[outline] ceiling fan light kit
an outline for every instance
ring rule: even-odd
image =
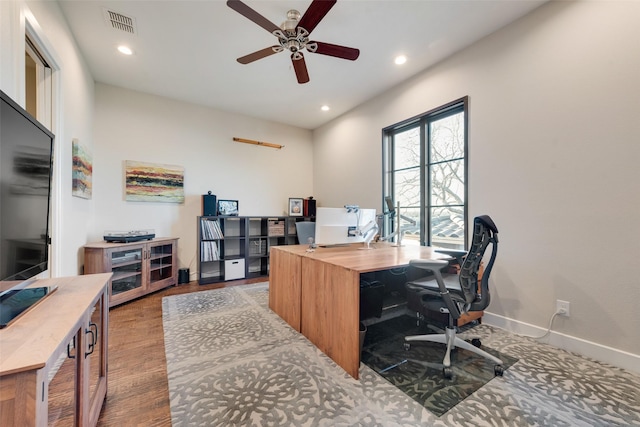
[[[285,50],[291,51],[291,59],[298,83],[302,84],[310,81],[303,53],[304,49],[310,53],[315,53],[344,59],[353,60],[357,59],[359,55],[359,49],[315,41],[310,41],[309,36],[313,30],[338,0],[313,0],[311,4],[303,16],[296,10],[288,10],[286,20],[279,27],[239,0],[227,0],[227,6],[249,19],[275,36],[278,40],[279,45],[266,48],[238,58],[237,61],[242,64],[247,64]]]

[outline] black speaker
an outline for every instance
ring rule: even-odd
[[[203,216],[216,216],[217,212],[217,199],[216,195],[211,194],[211,191],[209,191],[208,194],[202,196],[202,200]]]
[[[189,275],[189,269],[187,268],[182,268],[178,270],[178,284],[182,284],[189,283],[190,278]]]

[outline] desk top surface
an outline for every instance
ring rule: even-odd
[[[452,259],[448,255],[435,252],[435,248],[422,246],[395,246],[389,243],[378,242],[370,245],[371,249],[366,249],[362,243],[357,243],[343,246],[325,247],[319,247],[312,251],[308,250],[308,245],[292,245],[271,247],[271,250],[285,252],[307,258],[314,259],[327,263],[363,273],[366,272],[405,266],[413,259]]]
[[[60,278],[43,279],[36,282],[29,287],[58,285],[58,289],[32,309],[10,325],[0,330],[0,376],[18,372],[42,368],[66,340],[70,339],[75,326],[105,288],[112,273],[97,274]]]

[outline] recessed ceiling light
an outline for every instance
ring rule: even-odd
[[[396,57],[394,61],[396,65],[401,65],[407,62],[407,57],[403,55],[400,55]]]
[[[129,47],[122,45],[117,47],[118,51],[126,55],[132,55],[133,53],[133,52]]]
[[[322,111],[329,111],[330,109],[330,107],[326,105],[323,105],[321,108]]]

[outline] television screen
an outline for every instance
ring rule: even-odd
[[[53,286],[51,287],[39,287],[5,291],[4,293],[0,294],[0,329],[4,328],[16,320],[58,288]]]
[[[49,215],[54,135],[4,93],[0,91],[1,100],[0,105],[0,292],[23,285],[48,268]]]

